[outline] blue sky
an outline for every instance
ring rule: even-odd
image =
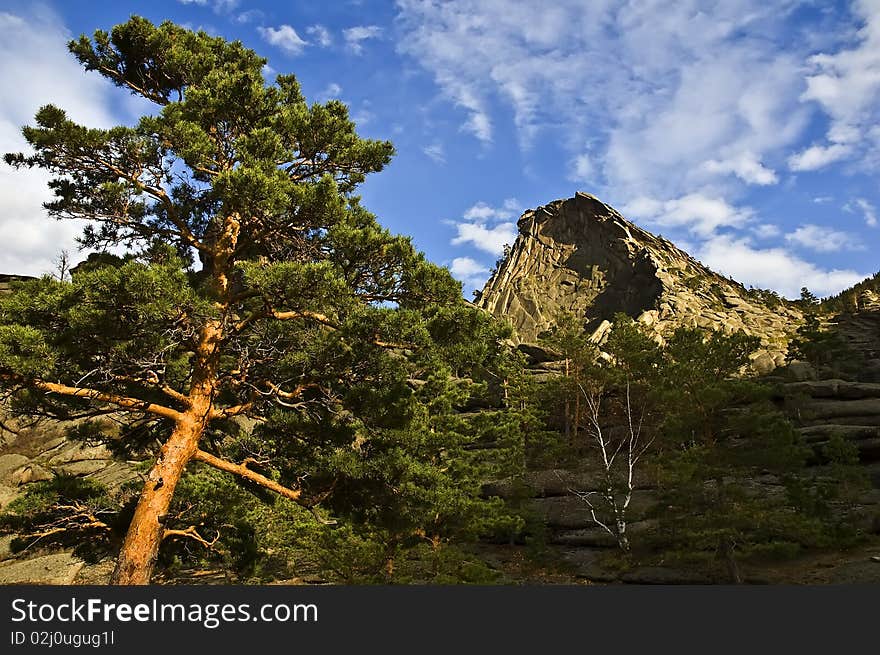
[[[411,235],[417,247],[464,282],[466,293],[482,285],[504,244],[512,242],[520,212],[581,190],[594,193],[641,226],[668,237],[709,266],[745,282],[795,296],[803,284],[822,296],[837,291],[880,269],[876,255],[880,234],[880,0],[845,2],[778,0],[645,0],[617,1],[405,0],[317,1],[197,0],[0,2],[0,151],[23,148],[18,131],[41,104],[53,101],[83,123],[97,126],[133,122],[147,107],[93,75],[82,74],[64,47],[68,38],[122,22],[131,14],[174,21],[243,42],[270,60],[268,72],[296,73],[309,100],[343,99],[364,136],[393,140],[398,152],[392,164],[360,187],[364,202],[390,230]],[[45,175],[0,169],[0,272],[46,272],[62,247],[70,249],[77,227],[48,220],[39,206],[45,195]]]

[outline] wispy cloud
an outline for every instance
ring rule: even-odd
[[[364,26],[357,26],[343,30],[343,37],[349,50],[353,53],[359,55],[363,53],[363,42],[372,39],[377,39],[381,37],[383,31],[381,27],[374,25],[366,25]]]
[[[324,25],[316,24],[311,26],[307,27],[306,32],[308,34],[314,39],[316,43],[322,47],[328,47],[332,45],[333,39],[328,29]]]
[[[677,196],[690,191],[688,176],[704,180],[734,175],[751,184],[774,184],[776,174],[764,161],[794,139],[808,116],[798,97],[803,87],[799,58],[777,51],[771,39],[789,3],[771,9],[759,0],[739,0],[714,5],[710,12],[700,0],[622,4],[608,0],[594,1],[586,12],[580,0],[559,0],[553,3],[512,3],[501,0],[463,0],[451,4],[398,0],[403,35],[397,47],[429,70],[444,95],[465,111],[463,128],[487,143],[493,138],[492,105],[499,104],[510,107],[522,147],[529,148],[538,134],[564,124],[567,144],[579,144],[592,137],[599,141],[589,160],[577,159],[584,153],[573,150],[569,178],[583,178],[600,172],[621,195],[633,195],[634,186],[657,196],[662,188]],[[473,56],[473,43],[481,43],[480,57]],[[584,162],[591,161],[594,169],[586,171]],[[756,36],[743,38],[748,27]]]
[[[752,233],[761,239],[771,239],[779,236],[782,232],[778,225],[771,224],[761,224],[752,228]]]
[[[813,278],[827,272],[834,283],[851,282],[853,271],[826,271],[785,250],[806,247],[794,237],[773,250],[752,247],[750,238],[778,239],[784,231],[773,232],[777,216],[761,216],[750,201],[753,187],[794,184],[794,176],[781,177],[781,171],[809,171],[852,159],[860,148],[858,141],[880,140],[880,109],[880,4],[875,0],[855,0],[861,30],[841,49],[842,38],[800,38],[799,0],[766,3],[762,0],[622,2],[595,0],[585,12],[582,0],[511,3],[505,0],[460,0],[454,3],[398,0],[400,37],[397,48],[431,75],[442,98],[458,108],[460,126],[489,150],[509,115],[521,150],[534,152],[538,138],[552,140],[563,152],[560,174],[622,206],[626,214],[693,240],[695,249],[722,260],[719,244],[729,243],[756,264],[763,278],[754,283],[771,286],[778,280],[767,263],[774,261]],[[486,223],[457,223],[457,242],[493,242]],[[833,119],[823,139],[805,143],[819,107]],[[784,278],[781,284],[796,293],[800,287]],[[835,108],[836,92],[848,96]],[[814,56],[818,49],[829,49],[833,54]],[[480,43],[480,56],[474,56],[474,43]],[[817,289],[832,289],[827,283],[816,283]]]
[[[836,52],[816,54],[808,59],[810,71],[806,78],[806,89],[801,96],[802,102],[816,102],[830,119],[825,150],[816,150],[815,153],[834,152],[838,159],[851,154],[873,150],[880,144],[880,136],[874,129],[880,120],[880,4],[875,0],[856,0],[852,5],[852,10],[860,23],[855,43],[844,46]]]
[[[751,153],[743,152],[729,159],[723,160],[712,159],[704,163],[703,167],[708,173],[733,174],[747,184],[753,184],[763,186],[772,185],[778,183],[778,177],[775,171],[766,167]]]
[[[478,222],[470,223],[465,222],[456,224],[457,236],[451,241],[452,245],[469,244],[479,249],[496,256],[502,254],[504,246],[513,244],[516,237],[515,224],[506,222],[490,227]]]
[[[595,168],[589,154],[583,153],[574,157],[571,163],[567,177],[571,181],[588,185],[595,184]]]
[[[878,227],[878,218],[877,211],[873,204],[864,198],[856,198],[853,202],[863,215],[866,224],[870,227]]]
[[[495,220],[509,220],[520,213],[521,208],[520,204],[516,198],[506,198],[499,207],[492,207],[483,201],[479,201],[465,211],[463,217],[468,220],[480,221]]]
[[[442,143],[438,142],[434,142],[426,146],[422,149],[424,154],[434,161],[439,164],[445,164],[446,160],[445,149]]]
[[[248,24],[260,20],[265,14],[259,10],[249,10],[240,13],[235,16],[234,21],[240,24]]]
[[[284,24],[276,28],[270,27],[258,27],[257,31],[265,41],[271,45],[278,47],[290,55],[295,56],[301,54],[304,49],[309,43],[303,40],[292,26]]]
[[[813,145],[801,151],[790,156],[788,160],[789,167],[794,171],[811,171],[823,168],[849,155],[852,149],[848,144],[833,143],[827,146],[821,145]]]
[[[752,220],[754,213],[750,208],[736,207],[726,202],[723,198],[708,196],[702,193],[692,193],[674,199],[663,201],[643,196],[637,198],[623,207],[624,213],[631,217],[640,218],[658,225],[668,227],[681,227],[701,237],[711,237],[720,227],[744,227]]]
[[[318,101],[324,103],[331,99],[335,99],[339,98],[342,92],[342,87],[337,83],[331,81],[323,90],[318,93],[316,97]]]
[[[792,232],[785,235],[786,242],[811,250],[823,253],[858,250],[862,250],[866,247],[853,235],[827,227],[814,224],[803,224]]]
[[[193,5],[203,7],[208,7],[212,8],[214,12],[219,14],[228,13],[236,9],[240,5],[240,0],[177,0],[180,4],[187,5]]]

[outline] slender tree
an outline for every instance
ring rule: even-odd
[[[367,454],[378,430],[407,421],[417,378],[443,356],[443,339],[467,342],[467,325],[486,327],[461,300],[459,285],[445,271],[425,261],[407,239],[386,233],[351,193],[367,174],[384,168],[394,151],[390,143],[359,138],[342,102],[308,105],[294,76],[280,74],[271,85],[263,81],[264,60],[238,43],[133,16],[128,22],[68,44],[82,65],[157,106],[134,126],[95,130],[72,122],[62,109],[47,104],[23,132],[33,154],[6,154],[9,165],[49,170],[55,198],[44,206],[57,219],[87,219],[81,244],[88,249],[126,251],[124,257],[100,257],[74,271],[71,280],[47,277],[24,285],[0,303],[0,382],[21,410],[67,417],[124,412],[138,419],[137,428],[161,444],[145,481],[111,581],[122,584],[148,584],[164,537],[201,539],[196,530],[165,527],[175,489],[188,462],[198,461],[309,507],[332,493],[338,480],[308,474],[294,460],[272,461],[281,448],[320,438],[324,456],[344,462],[352,453]],[[226,458],[215,437],[235,425],[260,427]]]

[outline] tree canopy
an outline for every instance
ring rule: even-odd
[[[84,67],[156,105],[133,126],[94,129],[72,122],[61,107],[43,106],[23,133],[34,152],[6,154],[9,165],[49,170],[54,198],[44,206],[56,220],[86,219],[82,247],[119,253],[77,268],[70,279],[45,278],[17,285],[16,292],[0,301],[0,384],[12,394],[17,411],[66,417],[124,412],[135,419],[125,437],[157,458],[143,486],[113,579],[120,583],[148,582],[163,538],[176,531],[169,514],[175,488],[189,462],[197,461],[310,507],[322,502],[349,516],[369,516],[381,495],[416,498],[422,517],[444,502],[448,516],[464,516],[452,490],[462,473],[443,460],[448,435],[467,440],[468,430],[437,425],[432,413],[448,413],[475,388],[499,381],[504,367],[503,330],[462,301],[460,284],[414,249],[410,239],[389,234],[353,193],[367,174],[381,170],[394,154],[390,142],[359,138],[343,102],[307,103],[294,75],[278,75],[271,84],[263,80],[264,60],[242,44],[133,16],[128,22],[69,43],[69,49]],[[421,519],[392,508],[411,534],[424,529]]]

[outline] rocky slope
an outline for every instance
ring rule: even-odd
[[[476,303],[494,315],[512,322],[518,342],[535,342],[541,332],[551,327],[560,311],[572,312],[583,319],[596,342],[601,342],[615,313],[624,312],[652,329],[660,339],[680,325],[730,331],[741,330],[761,338],[764,349],[755,354],[756,369],[766,372],[783,363],[788,339],[803,319],[798,308],[767,293],[752,291],[712,271],[673,244],[634,225],[615,210],[589,194],[577,193],[573,198],[555,201],[524,213],[518,222],[519,234],[510,251],[482,291]]]
[[[777,383],[776,401],[815,452],[813,475],[825,474],[820,453],[833,435],[854,442],[872,485],[858,498],[860,527],[868,534],[880,534],[880,293],[859,289],[844,312],[822,308],[822,323],[840,336],[861,362],[849,379],[837,379],[830,371],[817,370],[802,361],[786,366],[787,343],[804,318],[798,307],[766,292],[745,289],[742,285],[715,273],[666,240],[643,230],[591,195],[581,194],[525,212],[518,223],[520,235],[477,299],[477,305],[513,324],[519,346],[528,354],[539,352],[534,346],[541,332],[551,327],[560,311],[572,312],[581,318],[597,343],[604,341],[615,313],[624,312],[652,330],[659,339],[681,325],[728,331],[742,330],[760,338],[764,348],[754,355],[753,367]],[[643,566],[624,572],[603,565],[605,554],[614,552],[615,544],[592,520],[588,508],[571,490],[596,490],[601,480],[587,469],[530,471],[524,481],[531,490],[533,509],[545,520],[548,545],[576,576],[593,582],[698,583],[710,581],[692,571]],[[880,582],[875,539],[862,549],[799,560],[777,570],[764,566],[747,572],[749,581],[816,583]],[[647,517],[656,499],[652,488],[637,489],[631,513],[631,537],[653,530],[653,520]],[[769,476],[753,481],[760,493],[779,493],[779,481]],[[555,365],[533,361],[532,370],[541,377],[555,372]],[[500,484],[490,490],[503,496],[516,493]]]

